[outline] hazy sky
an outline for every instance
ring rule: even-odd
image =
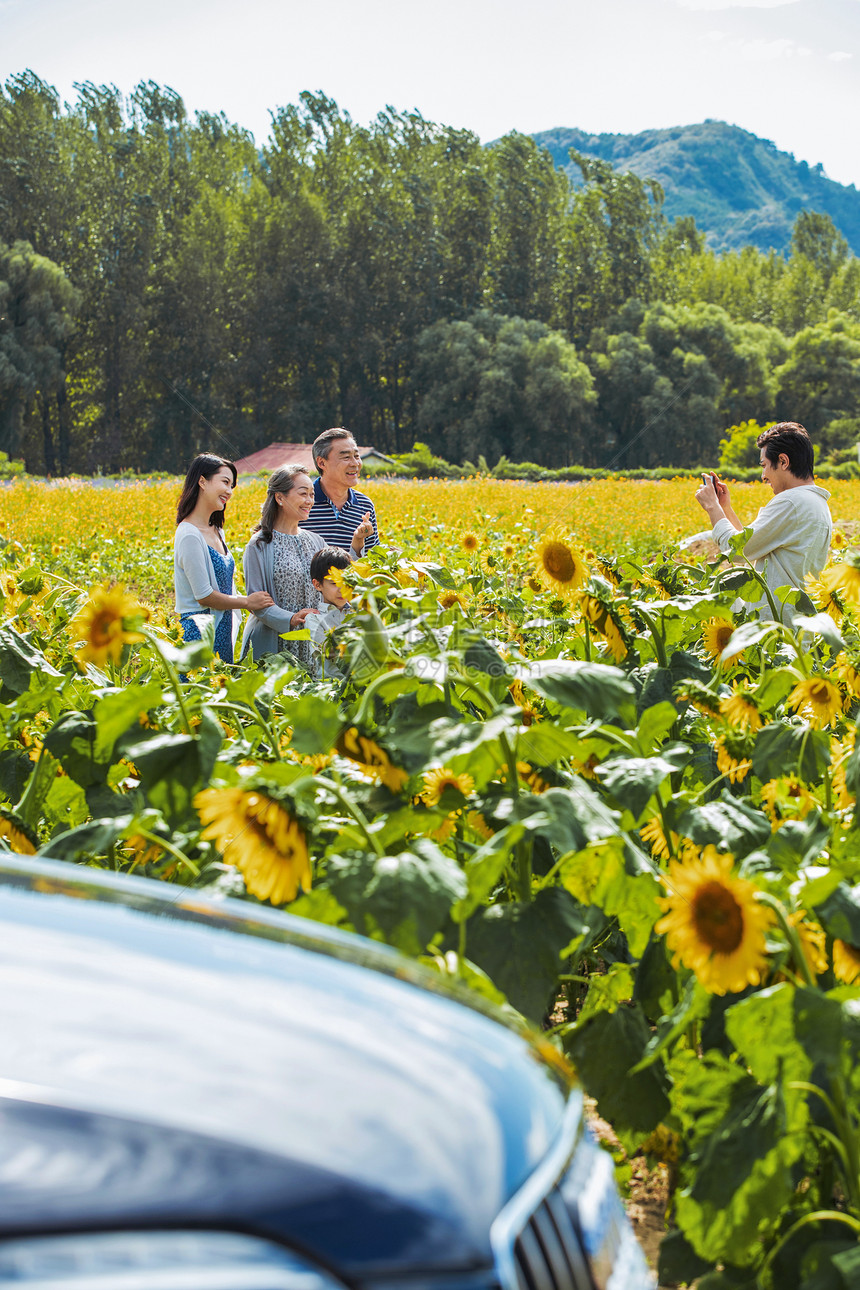
[[[528,132],[573,125],[594,132],[633,132],[718,118],[752,131],[812,164],[822,162],[830,178],[860,186],[860,0],[532,0],[439,0],[421,6],[406,0],[326,0],[150,0],[145,7],[136,0],[0,0],[0,76],[31,68],[68,99],[74,99],[73,82],[111,83],[126,92],[147,78],[180,92],[189,110],[221,111],[253,132],[259,144],[268,136],[269,110],[296,100],[301,89],[322,90],[362,123],[386,106],[418,110],[429,119],[472,129],[486,142],[512,129]]]

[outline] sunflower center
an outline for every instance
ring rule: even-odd
[[[809,694],[813,703],[824,705],[830,704],[830,695],[827,686],[823,683],[813,683],[810,688]]]
[[[693,901],[693,916],[698,935],[713,953],[728,955],[738,949],[743,937],[743,916],[741,908],[732,893],[719,882],[713,881],[702,884]]]
[[[722,627],[717,629],[716,634],[716,643],[721,653],[728,644],[734,630],[734,627]]]
[[[548,544],[542,555],[542,563],[547,573],[558,582],[565,583],[572,581],[576,572],[576,562],[569,548],[562,542],[555,541]]]
[[[264,845],[270,853],[274,852],[277,856],[290,862],[296,854],[296,848],[293,842],[285,839],[283,847],[279,844],[267,822],[248,814],[246,822],[246,826],[259,844]],[[237,839],[233,839],[234,846]]]
[[[97,646],[110,643],[121,621],[117,619],[116,615],[109,611],[103,610],[93,615],[90,637],[93,644]]]

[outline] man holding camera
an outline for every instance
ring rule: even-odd
[[[819,576],[827,561],[832,534],[832,524],[828,503],[829,493],[815,484],[813,479],[814,451],[807,430],[797,423],[780,421],[758,436],[763,481],[772,488],[774,496],[760,511],[752,523],[752,534],[744,548],[744,555],[766,579],[769,590],[775,594],[779,588],[804,588],[807,575]],[[732,537],[744,527],[732,508],[727,486],[709,473],[695,495],[711,521],[713,538],[723,552],[728,554]],[[785,605],[782,616],[787,622],[794,618],[790,608]],[[764,600],[759,607],[764,617],[772,616]]]

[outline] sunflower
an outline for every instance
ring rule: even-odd
[[[142,623],[148,619],[149,613],[135,598],[127,593],[120,584],[111,587],[105,586],[91,590],[88,600],[69,625],[72,641],[83,642],[82,648],[78,651],[77,658],[103,667],[108,659],[119,664],[125,644],[139,643],[144,639],[139,630]]]
[[[620,585],[620,579],[614,567],[605,559],[597,557],[597,565],[603,577],[617,589]]]
[[[749,736],[728,731],[716,740],[715,747],[718,768],[721,774],[726,775],[731,783],[741,783],[752,768],[752,742]]]
[[[0,807],[0,838],[13,853],[24,855],[36,855],[38,840],[17,816],[12,812]]]
[[[848,560],[824,570],[819,580],[828,591],[837,593],[840,599],[844,598],[854,604],[860,604],[860,569]]]
[[[860,674],[844,652],[837,656],[832,672],[847,689],[846,702],[845,706],[850,707],[854,699],[860,696]]]
[[[517,548],[512,542],[506,542],[502,549],[502,554],[505,560],[511,560],[515,556]]]
[[[547,791],[549,785],[533,768],[528,762],[520,761],[517,764],[517,769],[520,777],[527,786],[536,794],[541,794]]]
[[[326,576],[338,589],[345,600],[349,601],[354,593],[354,589],[346,580],[344,576],[345,570],[332,566],[328,571]]]
[[[860,975],[860,949],[840,939],[834,939],[832,953],[834,974],[838,980],[846,984],[853,984]]]
[[[437,827],[429,831],[428,836],[438,843],[442,843],[448,840],[456,830],[457,823],[462,813],[459,811],[453,811],[448,814]]]
[[[658,902],[666,915],[656,924],[656,932],[664,934],[676,968],[681,964],[693,971],[706,990],[716,994],[741,991],[748,985],[758,984],[765,966],[765,933],[772,920],[771,910],[756,901],[756,888],[752,883],[733,874],[733,856],[719,853],[709,844],[699,859],[683,862],[671,862],[666,883],[670,894]]]
[[[600,760],[595,753],[591,753],[587,759],[583,760],[572,759],[571,764],[574,771],[579,775],[586,779],[597,780],[596,767],[600,764]]]
[[[504,562],[501,556],[496,552],[492,550],[483,550],[480,556],[480,566],[485,575],[489,577],[496,576],[504,572]]]
[[[621,630],[613,616],[608,605],[598,597],[590,594],[583,594],[580,599],[580,608],[584,618],[598,632],[604,636],[615,661],[620,662],[625,658],[628,652],[628,647]]]
[[[466,821],[469,827],[479,836],[485,840],[489,840],[494,834],[493,829],[488,825],[486,820],[482,813],[474,810],[468,813],[466,817]]]
[[[126,840],[126,845],[132,852],[131,861],[134,867],[140,864],[147,864],[156,862],[164,853],[161,846],[146,839],[139,835],[131,835]]]
[[[462,550],[469,554],[473,553],[480,550],[481,545],[479,537],[471,530],[463,534],[461,538],[460,543]]]
[[[394,576],[399,585],[405,589],[413,589],[421,586],[423,575],[418,571],[405,566],[394,569]]]
[[[802,909],[788,915],[788,921],[797,933],[803,955],[811,972],[815,976],[822,975],[827,969],[828,964],[825,950],[826,936],[823,930],[817,925],[807,920],[806,912]]]
[[[535,572],[526,577],[525,587],[530,590],[535,594],[540,594],[545,590],[542,582]]]
[[[720,661],[723,652],[727,646],[735,628],[732,621],[719,617],[715,617],[703,623],[702,630],[702,638],[705,649],[716,662]]]
[[[242,872],[247,890],[259,899],[279,905],[296,898],[299,888],[310,891],[311,873],[306,837],[302,828],[283,806],[262,790],[239,788],[208,788],[195,795],[194,804],[205,827],[201,836],[215,842],[227,863],[236,865]]]
[[[732,694],[720,700],[719,707],[720,712],[731,725],[743,730],[749,730],[756,731],[762,728],[763,723],[755,700],[742,684],[735,683],[732,687]]]
[[[408,779],[407,771],[393,765],[386,751],[372,739],[359,733],[356,727],[351,727],[342,734],[338,741],[338,750],[349,759],[357,763],[364,773],[384,784],[393,792],[399,792]]]
[[[722,716],[719,705],[720,700],[709,688],[692,679],[688,679],[674,692],[679,702],[691,703],[701,714],[714,718],[718,718]]]
[[[828,614],[838,626],[841,622],[844,615],[844,607],[838,593],[820,579],[816,579],[810,574],[805,579],[807,592],[817,609]]]
[[[444,793],[449,790],[455,791],[465,798],[471,795],[475,787],[475,782],[472,776],[466,773],[457,774],[448,768],[436,768],[424,773],[423,777],[424,787],[420,795],[421,799],[429,806],[434,806],[438,805]]]
[[[855,796],[847,789],[846,772],[847,759],[854,747],[854,740],[853,731],[848,731],[842,741],[831,739],[832,785],[836,800],[837,810],[846,811],[852,808],[855,803]]]
[[[799,682],[792,691],[787,700],[788,705],[796,710],[807,720],[813,728],[821,728],[835,720],[842,713],[842,697],[837,685],[823,676],[818,675]]]
[[[443,610],[449,610],[456,606],[462,611],[465,612],[467,608],[467,598],[463,593],[453,590],[444,590],[438,597],[438,603]]]
[[[581,554],[572,546],[560,530],[554,528],[549,530],[537,546],[535,553],[539,578],[560,596],[570,600],[575,599],[577,590],[588,575],[589,571]]]
[[[523,725],[530,726],[541,720],[541,713],[537,706],[526,697],[521,680],[515,679],[508,688],[516,706],[522,711],[520,719]]]
[[[655,816],[650,819],[640,828],[639,832],[642,839],[650,848],[652,855],[662,859],[668,859],[670,854],[670,847],[661,821],[659,816]],[[671,846],[673,851],[677,851],[679,836],[675,833],[670,831]]]
[[[775,831],[788,819],[804,819],[817,804],[815,799],[809,790],[798,778],[795,773],[770,780],[761,787],[761,798]]]

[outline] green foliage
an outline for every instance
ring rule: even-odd
[[[741,468],[755,469],[759,466],[760,451],[756,442],[757,438],[767,427],[753,420],[747,420],[726,429],[724,438],[720,440],[718,466],[723,472]]]
[[[518,453],[520,443],[527,440],[546,465],[566,464],[583,456],[588,414],[595,400],[591,375],[571,344],[542,324],[482,311],[465,321],[438,322],[418,337],[416,382],[420,395],[417,424],[452,458],[463,459],[485,453],[496,456]]]
[[[485,148],[473,134],[388,109],[360,126],[320,92],[278,110],[262,152],[239,126],[205,112],[190,120],[177,93],[144,81],[125,97],[112,87],[82,84],[76,102],[64,106],[51,87],[29,72],[9,78],[0,94],[0,240],[33,248],[14,263],[31,285],[14,296],[28,315],[26,346],[17,342],[0,369],[0,440],[35,473],[183,470],[196,450],[219,446],[237,459],[275,440],[309,442],[324,425],[347,424],[361,441],[400,455],[418,438],[432,457],[457,462],[522,461],[523,479],[543,467],[659,469],[714,465],[721,427],[782,417],[805,420],[811,430],[859,416],[854,330],[860,316],[860,266],[841,233],[855,246],[856,197],[752,136],[717,123],[643,136],[644,153],[623,136],[508,136]],[[709,192],[729,174],[755,189],[721,242],[708,201],[676,207],[688,176]],[[831,446],[831,465],[852,474],[847,448]],[[714,246],[740,246],[744,236],[785,254],[745,247],[718,253]],[[0,348],[10,349],[13,324],[0,325]],[[445,473],[421,460],[412,473]],[[786,209],[799,212],[789,242]],[[680,152],[684,174],[668,165]]]
[[[672,1215],[680,1234],[668,1241],[663,1266],[713,1284],[822,1287],[851,1272],[849,1239],[860,1230],[860,984],[860,868],[856,853],[860,614],[848,600],[839,628],[823,613],[801,616],[791,628],[734,607],[756,574],[602,554],[586,572],[577,603],[528,585],[514,560],[483,564],[440,530],[438,563],[413,563],[408,552],[389,545],[345,572],[356,606],[337,630],[344,674],[337,684],[311,682],[287,654],[210,669],[211,639],[179,646],[155,619],[144,628],[137,614],[110,623],[126,640],[115,658],[76,614],[86,597],[15,543],[0,544],[0,846],[271,903],[393,945],[450,982],[551,1033],[627,1149],[672,1164]],[[795,689],[825,679],[838,695],[827,714],[796,710]],[[734,621],[733,645],[716,665],[702,636],[713,617]],[[652,353],[676,339],[677,314],[650,314]],[[737,705],[750,701],[762,725],[753,733],[739,727]],[[598,600],[626,629],[607,638],[607,617],[584,614]],[[486,534],[486,550],[500,551],[510,530]],[[426,445],[417,444],[415,457],[439,469]]]

